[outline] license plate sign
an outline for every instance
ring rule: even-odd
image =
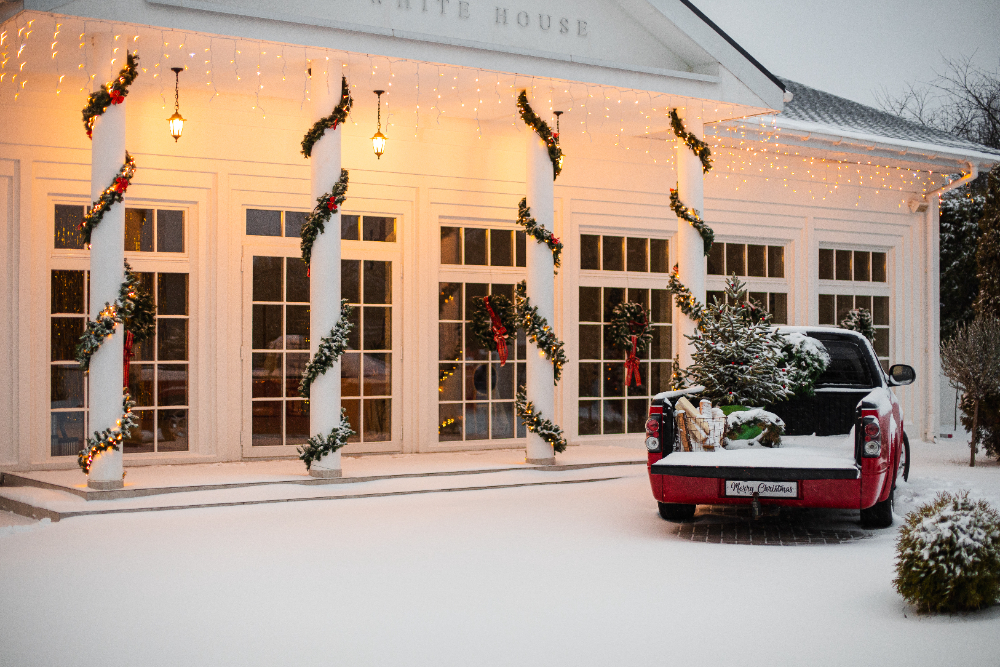
[[[726,480],[724,492],[725,497],[752,497],[756,492],[760,498],[798,498],[798,482],[774,482]]]

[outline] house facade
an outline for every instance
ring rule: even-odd
[[[938,363],[937,192],[999,159],[980,147],[930,132],[772,75],[689,3],[680,0],[552,1],[543,9],[475,0],[311,0],[277,5],[259,0],[137,0],[62,3],[54,14],[43,0],[27,0],[6,11],[0,37],[0,249],[4,252],[0,332],[0,464],[10,470],[73,467],[88,434],[106,428],[120,406],[121,347],[109,347],[86,375],[75,360],[78,338],[120,280],[124,258],[155,297],[155,336],[132,349],[128,386],[139,425],[121,446],[125,466],[293,456],[309,438],[329,431],[316,420],[342,406],[354,431],[345,454],[527,447],[529,460],[553,456],[516,416],[515,396],[522,384],[542,414],[560,426],[570,445],[641,444],[649,398],[668,387],[675,360],[685,364],[685,336],[694,330],[665,289],[673,267],[701,301],[722,290],[726,275],[736,274],[779,324],[835,324],[854,306],[872,310],[882,363],[909,363],[917,369],[918,383],[898,390],[912,437],[934,437],[940,414]],[[503,365],[474,339],[470,322],[474,297],[513,293],[520,281],[564,345],[568,360],[555,391],[546,390],[551,365],[522,333]],[[654,342],[639,367],[640,385],[625,386],[623,353],[610,345],[606,330],[613,307],[626,299],[648,307]],[[354,308],[347,351],[306,403],[298,390],[301,374],[337,315],[341,296]],[[80,114],[89,94],[116,76],[130,51],[139,53],[138,74],[123,104],[110,106],[88,139]],[[309,272],[302,260],[300,233],[319,196],[329,192],[342,166],[350,175],[346,199],[327,224]],[[132,182],[89,248],[79,228],[86,212],[120,167],[125,149],[137,163]],[[554,131],[565,157],[556,180],[541,142],[517,111],[520,91]],[[348,121],[324,135],[311,158],[302,155],[302,136],[339,102],[344,79],[354,101]],[[516,222],[521,198],[564,246],[560,264]],[[671,207],[671,189],[713,229],[716,243],[705,257],[700,234]],[[676,136],[671,109],[686,130],[710,144],[711,170]],[[186,121],[178,140],[167,129],[175,102]],[[377,129],[388,138],[378,157],[371,140]]]

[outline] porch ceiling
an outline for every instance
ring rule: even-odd
[[[520,89],[528,89],[536,111],[554,125],[553,110],[564,111],[561,122],[563,132],[621,137],[662,136],[669,130],[668,110],[673,107],[692,110],[708,123],[758,114],[762,109],[654,92],[437,63],[194,32],[36,12],[23,12],[4,23],[0,37],[0,95],[5,104],[52,94],[80,96],[82,100],[98,81],[106,81],[123,65],[126,48],[139,51],[142,73],[132,87],[135,92],[161,96],[166,107],[171,102],[173,82],[172,67],[185,67],[180,76],[181,102],[257,111],[265,121],[270,107],[288,107],[290,101],[305,109],[318,86],[339,87],[339,73],[347,75],[355,100],[355,113],[374,116],[375,89],[385,90],[382,100],[385,121],[418,128],[452,117],[494,126],[517,122],[515,99]]]

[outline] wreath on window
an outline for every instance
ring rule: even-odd
[[[625,362],[625,383],[627,387],[634,382],[636,386],[641,386],[641,378],[639,372],[640,364],[638,356],[645,353],[652,341],[652,329],[646,308],[641,304],[629,301],[618,304],[613,310],[610,325],[611,344],[616,349],[623,351],[628,355]]]
[[[502,367],[506,363],[508,355],[507,347],[508,340],[513,341],[517,327],[517,317],[515,307],[507,297],[499,294],[473,298],[473,311],[471,321],[472,333],[481,346],[498,354]]]

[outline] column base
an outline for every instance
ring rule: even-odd
[[[341,469],[335,469],[319,468],[314,466],[309,469],[309,475],[314,478],[327,479],[341,478],[343,474]]]
[[[546,458],[540,458],[536,459],[532,458],[526,458],[526,463],[532,465],[542,465],[546,466],[551,465],[556,465],[555,457],[550,457]]]
[[[124,483],[122,479],[114,480],[96,480],[88,479],[87,485],[90,489],[103,491],[116,490],[124,488]]]

